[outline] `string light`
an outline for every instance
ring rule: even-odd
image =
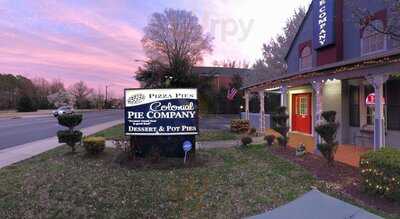
[[[262,87],[277,87],[281,85],[281,84],[285,84],[289,83],[293,81],[302,80],[308,79],[316,77],[334,77],[333,75],[344,72],[349,71],[351,71],[369,67],[373,65],[378,65],[391,64],[400,62],[400,57],[396,56],[395,58],[387,57],[371,60],[364,61],[360,63],[355,64],[348,66],[343,66],[335,68],[333,71],[319,71],[296,75],[286,78],[282,79],[267,81],[264,82],[253,86],[253,90],[254,88],[256,89]]]

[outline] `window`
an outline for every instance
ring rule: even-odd
[[[387,96],[386,100],[387,106],[387,123],[388,129],[393,130],[400,130],[400,99],[398,96],[400,92],[400,79],[392,79],[394,80],[389,80],[387,83]]]
[[[310,46],[306,46],[301,50],[300,59],[300,67],[299,65],[300,70],[303,70],[308,69],[312,67],[312,51]]]
[[[355,127],[359,127],[360,125],[360,108],[359,101],[360,97],[359,88],[358,86],[350,86],[349,93],[349,118],[350,126]]]
[[[375,29],[383,29],[383,22],[380,20],[374,20],[366,27],[362,33],[361,46],[361,51],[362,55],[367,55],[373,53],[380,52],[386,50],[387,44],[386,34],[380,33]]]
[[[374,125],[375,111],[375,110],[374,106],[368,106],[367,109],[367,125]],[[366,98],[369,94],[374,93],[374,89],[372,85],[366,85],[365,88],[365,96]]]
[[[308,98],[307,96],[303,96],[299,98],[299,104],[298,102],[299,106],[297,107],[298,111],[297,114],[303,116],[307,116],[308,114]]]

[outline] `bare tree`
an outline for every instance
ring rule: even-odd
[[[245,60],[238,60],[240,61],[234,60],[226,60],[220,61],[214,60],[213,62],[213,66],[218,67],[235,68],[249,68],[249,62]]]
[[[59,79],[55,79],[51,82],[50,89],[50,93],[52,94],[60,91],[64,91],[66,90],[63,82]]]
[[[76,107],[79,108],[88,108],[88,105],[90,104],[90,100],[89,102],[88,98],[93,92],[93,89],[88,87],[85,82],[81,81],[78,82],[74,84],[69,88],[69,92],[75,97],[76,103]]]
[[[145,33],[142,42],[145,51],[148,56],[149,57],[154,60],[167,61],[169,65],[172,65],[176,59],[189,61],[191,64],[195,64],[199,61],[201,61],[204,54],[213,50],[211,45],[212,39],[208,34],[204,34],[202,26],[200,25],[197,17],[188,11],[182,10],[167,9],[162,13],[154,13],[144,31]]]
[[[204,54],[212,52],[212,39],[209,35],[204,33],[202,27],[199,23],[198,18],[191,12],[183,10],[166,9],[163,13],[153,13],[148,24],[144,30],[144,36],[142,40],[142,44],[145,52],[150,60],[146,65],[137,72],[137,80],[144,82],[146,87],[157,86],[165,86],[174,87],[185,86],[191,83],[193,78],[189,76],[192,66],[202,60]],[[154,71],[155,69],[160,76],[155,77],[151,77],[147,74]],[[184,80],[189,80],[189,83]]]
[[[285,60],[285,56],[291,44],[294,39],[299,28],[306,14],[305,8],[301,7],[299,9],[294,11],[294,13],[287,21],[282,34],[278,34],[275,38],[271,39],[268,43],[264,44],[262,49],[263,53],[263,58],[256,62],[257,63],[252,67],[265,77],[263,79],[280,75],[285,74],[287,70],[287,65]]]
[[[365,1],[361,0],[355,0],[346,2],[347,6],[352,8],[354,18],[356,23],[360,25],[361,28],[369,27],[378,32],[378,33],[382,33],[389,36],[396,41],[400,41],[400,1],[396,0],[380,0],[386,10],[386,17],[387,17],[385,25],[380,25],[376,22],[372,22],[374,19],[376,12],[368,9],[364,7],[359,7],[362,5],[361,1],[365,3]]]

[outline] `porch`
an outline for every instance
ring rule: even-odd
[[[393,57],[371,61],[338,63],[333,65],[320,67],[298,74],[283,76],[256,83],[245,87],[245,111],[242,118],[250,120],[250,113],[249,100],[256,95],[259,100],[258,113],[252,115],[251,121],[257,121],[255,126],[261,134],[272,127],[269,114],[268,93],[279,93],[280,101],[276,105],[286,107],[289,117],[288,124],[291,134],[290,146],[295,147],[302,143],[306,144],[308,152],[319,153],[314,146],[323,141],[315,131],[316,124],[323,122],[322,111],[333,111],[337,113],[336,120],[340,124],[336,139],[340,145],[337,151],[337,159],[354,166],[358,165],[359,157],[368,150],[376,150],[386,147],[400,147],[400,99],[398,95],[400,91],[400,79],[399,75],[400,61],[389,62]]]
[[[355,167],[359,167],[360,157],[365,153],[374,149],[370,147],[346,144],[339,144],[335,157],[335,160]],[[295,149],[299,145],[304,144],[308,153],[315,153],[316,149],[315,142],[313,137],[309,135],[297,132],[289,132],[289,141],[288,146]],[[267,135],[272,134],[276,136],[280,134],[271,129],[267,129],[266,132]]]

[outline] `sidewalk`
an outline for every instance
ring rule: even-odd
[[[203,149],[222,148],[230,148],[241,145],[241,140],[239,139],[235,140],[231,140],[213,141],[198,141],[196,144],[196,149]],[[263,139],[263,137],[253,137],[253,142],[250,144],[261,144],[266,142]]]
[[[59,143],[57,136],[37,141],[9,148],[0,151],[0,168],[2,168],[18,162],[32,157],[57,147],[63,145],[63,143]],[[123,120],[117,120],[97,125],[82,129],[81,130],[85,136],[94,134],[98,132],[116,125],[123,123]]]

